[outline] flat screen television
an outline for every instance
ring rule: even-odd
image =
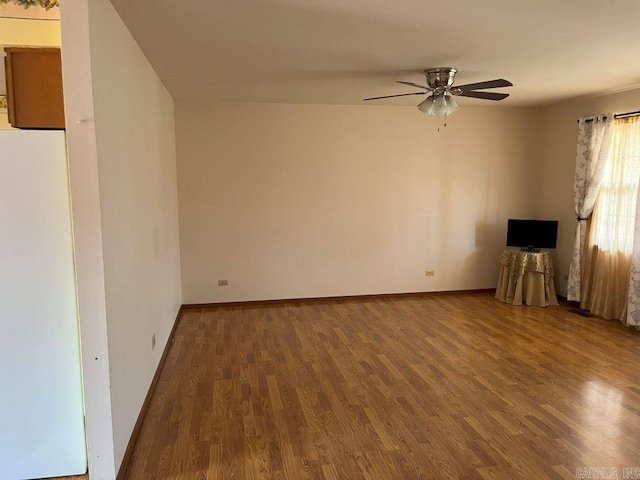
[[[519,247],[524,250],[534,251],[541,249],[556,249],[557,240],[558,220],[535,220],[509,219],[507,233],[507,246],[515,247]]]

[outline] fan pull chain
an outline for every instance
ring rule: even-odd
[[[437,130],[438,134],[440,131],[440,115],[438,115],[437,118],[438,125]],[[444,118],[444,122],[443,127],[447,127],[447,116],[445,113]]]

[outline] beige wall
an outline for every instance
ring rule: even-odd
[[[539,218],[559,219],[558,247],[555,252],[556,282],[558,293],[566,296],[566,282],[565,275],[568,274],[576,223],[576,219],[573,202],[573,184],[575,169],[577,137],[578,128],[576,122],[578,118],[608,112],[619,113],[638,110],[640,106],[640,88],[614,94],[574,99],[545,109],[541,131],[542,155],[536,163],[541,175],[535,212]]]
[[[60,22],[55,20],[31,20],[7,18],[0,18],[0,47],[11,46],[38,46],[59,47],[61,43]],[[4,70],[4,60],[0,64],[0,95],[6,95],[5,77]],[[6,112],[0,112],[0,130],[5,129],[11,129]]]
[[[496,286],[499,253],[504,248],[507,218],[532,216],[535,203],[532,198],[538,143],[532,133],[539,123],[539,110],[510,108],[463,108],[449,118],[449,125],[438,133],[436,119],[424,116],[413,107],[288,105],[176,102],[176,112],[183,302],[188,303],[487,288]],[[228,279],[229,287],[217,287],[218,279]],[[435,277],[425,277],[426,270],[435,270]]]
[[[181,303],[174,120],[173,100],[159,79],[108,0],[93,0],[89,5],[90,51],[98,167],[98,172],[103,249],[114,451],[116,471],[120,464],[133,428]],[[152,334],[157,337],[157,345],[152,352]]]

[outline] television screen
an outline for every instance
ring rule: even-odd
[[[556,248],[557,239],[558,221],[554,220],[532,220],[508,219],[507,242],[507,246],[526,248],[530,250],[535,249],[552,249]]]

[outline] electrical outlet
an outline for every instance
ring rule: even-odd
[[[425,272],[425,276],[435,276],[435,271],[433,270],[426,270]]]
[[[226,279],[222,279],[224,280],[218,280],[218,286],[228,286],[228,280]]]
[[[155,349],[156,341],[156,337],[155,333],[154,333],[151,338],[151,347],[153,351]]]

